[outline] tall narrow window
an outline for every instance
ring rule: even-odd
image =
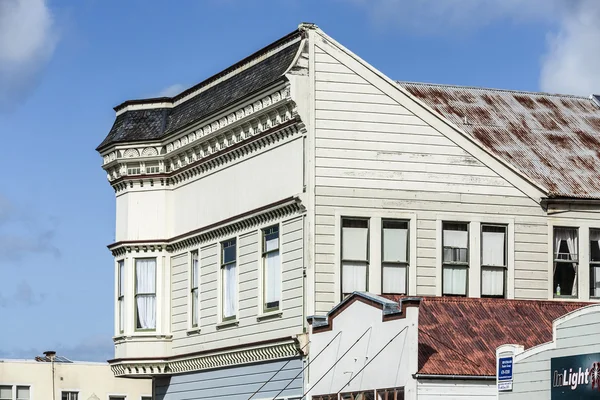
[[[135,288],[136,310],[136,329],[141,330],[154,330],[156,327],[156,259],[136,259],[136,277]]]
[[[506,260],[507,256],[507,251],[506,247],[507,243],[506,226],[488,225],[481,225],[481,293],[482,297],[505,297],[505,291],[506,270],[507,264]]]
[[[191,295],[190,293],[191,301],[191,324],[193,328],[198,327],[199,323],[199,272],[199,258],[198,251],[191,252],[191,286]]]
[[[125,275],[124,260],[120,260],[118,263],[118,292],[117,296],[118,310],[118,325],[119,323],[118,329],[119,333],[124,333],[124,295],[125,291],[124,278]]]
[[[442,248],[443,274],[442,278],[443,282],[443,286],[442,291],[443,295],[450,295],[467,296],[467,276],[469,264],[468,233],[468,223],[451,223],[443,222]]]
[[[576,228],[554,228],[554,256],[553,287],[555,296],[577,296],[577,281],[578,259],[578,232]]]
[[[368,265],[369,261],[368,254],[369,228],[369,221],[366,219],[342,218],[342,269],[341,273],[342,277],[342,292],[343,296],[348,295],[355,291],[366,291],[368,283]]]
[[[231,320],[236,318],[237,288],[236,261],[236,239],[232,239],[222,243],[221,269],[222,277],[222,320]]]
[[[384,220],[382,222],[382,293],[387,294],[407,294],[408,255],[408,241],[409,235],[408,221]]]
[[[262,230],[262,234],[263,238],[262,243],[263,271],[263,311],[271,311],[279,309],[280,305],[281,289],[281,271],[280,250],[279,227],[280,226],[276,225]]]
[[[590,297],[600,297],[600,229],[591,229],[590,232]]]

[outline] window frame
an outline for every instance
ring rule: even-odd
[[[470,253],[471,251],[471,240],[470,236],[471,232],[471,221],[457,221],[445,219],[441,221],[441,252],[440,256],[441,262],[441,295],[448,297],[469,297],[469,281],[471,257]],[[467,234],[467,246],[466,250],[467,262],[446,262],[444,259],[444,231],[445,231],[444,227],[446,224],[465,225]],[[466,269],[465,294],[448,294],[444,293],[444,267],[449,266]]]
[[[1,386],[0,384],[0,389],[9,389],[11,394],[10,393],[11,397],[8,399],[0,398],[0,400],[12,400],[15,398],[12,396],[16,396],[16,388],[15,390],[16,385],[14,385],[2,384]]]
[[[117,320],[118,328],[117,330],[119,334],[123,334],[125,331],[125,280],[126,270],[125,259],[117,260],[117,302],[118,316]]]
[[[410,248],[411,246],[411,222],[409,219],[397,218],[393,218],[381,217],[381,245],[380,249],[381,261],[381,287],[380,289],[382,294],[395,294],[408,295],[410,282],[409,281],[410,273],[409,273],[411,254]],[[384,261],[384,243],[385,239],[384,234],[384,226],[386,222],[398,222],[406,224],[407,235],[406,242],[406,262],[388,261]],[[388,293],[383,291],[384,283],[384,267],[387,265],[393,269],[395,265],[400,267],[404,266],[405,270],[405,293]],[[368,279],[367,281],[367,289],[368,287]],[[368,275],[368,268],[367,273]]]
[[[369,290],[370,261],[371,257],[370,247],[371,225],[371,217],[359,217],[342,215],[340,222],[340,292],[342,300],[351,294],[343,292],[343,276],[344,262],[363,262],[366,264],[365,291]],[[343,250],[344,237],[343,233],[344,229],[344,220],[362,221],[366,221],[367,236],[366,239],[366,260],[344,259],[344,248]]]
[[[189,295],[190,312],[189,316],[190,326],[193,330],[199,328],[200,324],[200,290],[199,292],[200,284],[200,254],[199,250],[194,250],[190,252],[190,264],[189,286],[190,290]],[[194,257],[197,262],[197,286],[194,286]],[[197,292],[197,301],[194,301],[194,292]],[[194,320],[194,310],[196,310],[196,320]]]
[[[588,244],[589,248],[588,250],[589,256],[588,260],[589,278],[589,295],[590,299],[594,299],[595,300],[600,299],[600,296],[596,296],[591,293],[594,288],[592,284],[593,274],[592,270],[596,268],[600,268],[600,259],[596,261],[592,261],[592,252],[591,243],[592,231],[600,232],[600,228],[590,227],[588,231]]]
[[[236,321],[238,314],[238,305],[239,301],[238,296],[239,292],[238,267],[238,237],[236,236],[220,242],[220,287],[221,291],[220,300],[221,305],[220,316],[222,322]],[[235,292],[236,290],[235,313],[231,316],[225,317],[224,313],[225,311],[225,281],[224,276],[225,266],[230,264],[235,264],[236,285]],[[225,243],[229,243],[233,241],[233,246],[227,246],[235,248],[235,259],[226,263],[224,261],[224,255]]]
[[[562,225],[552,225],[551,228],[552,236],[551,234],[552,252],[551,263],[552,279],[550,281],[552,296],[552,298],[569,298],[574,299],[578,298],[581,290],[578,280],[579,280],[580,268],[580,252],[581,240],[580,227],[576,226]],[[576,274],[575,272],[574,282],[577,286],[577,293],[575,294],[563,295],[561,290],[561,295],[556,295],[556,292],[554,284],[554,272],[556,267],[556,263],[576,264]],[[575,261],[556,258],[556,254],[565,254],[563,253],[558,253],[556,247],[556,232],[558,229],[571,230],[576,232],[577,238],[576,259]]]
[[[277,302],[277,306],[269,307],[266,302],[266,291],[267,287],[266,282],[266,267],[267,255],[277,252],[279,253],[280,283],[282,283],[282,254],[281,250],[282,244],[281,225],[279,223],[262,228],[260,231],[261,233],[261,254],[262,272],[261,309],[264,314],[281,310],[282,306],[282,289],[280,284],[279,300]],[[266,239],[267,235],[266,231],[277,227],[278,248],[274,250],[266,251]]]
[[[133,284],[134,288],[134,332],[157,332],[157,326],[158,306],[159,308],[157,293],[158,258],[156,257],[141,257],[134,259],[134,270],[133,272],[134,276],[134,280]],[[137,260],[154,260],[155,264],[154,282],[154,286],[155,290],[153,294],[149,293],[137,293]],[[155,328],[138,328],[138,311],[137,300],[139,295],[146,296],[155,296]]]
[[[79,391],[75,390],[61,390],[61,400],[63,400],[63,395],[65,395],[66,393],[67,397],[66,400],[79,400]],[[70,395],[72,395],[75,394],[75,398],[74,399],[70,398],[69,394]]]
[[[479,229],[480,237],[480,296],[483,298],[507,298],[508,275],[509,253],[508,255],[509,237],[509,225],[507,224],[482,222]],[[484,265],[483,260],[483,234],[485,226],[491,227],[504,228],[504,266],[496,266]],[[483,269],[503,269],[503,295],[483,295]]]

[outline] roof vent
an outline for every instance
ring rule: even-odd
[[[54,351],[46,351],[42,353],[49,359],[52,360],[54,360],[56,356],[56,352]]]
[[[600,107],[600,94],[593,94],[589,97],[595,102],[598,107]]]

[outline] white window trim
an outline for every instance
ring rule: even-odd
[[[283,248],[284,244],[283,237],[283,221],[278,221],[261,225],[256,231],[258,236],[257,244],[258,264],[259,269],[258,274],[259,279],[257,287],[259,291],[257,309],[257,320],[269,319],[269,317],[275,317],[283,315],[283,277],[284,271],[283,267],[285,262],[283,254]],[[276,310],[265,312],[263,307],[264,303],[264,284],[265,280],[264,273],[264,261],[262,251],[263,253],[263,229],[271,227],[277,225],[279,228],[279,251],[281,274],[280,297],[280,301],[279,308]]]
[[[515,223],[514,218],[493,216],[478,214],[448,213],[436,214],[436,281],[435,296],[442,296],[442,226],[443,222],[459,222],[468,223],[469,237],[469,257],[467,297],[481,297],[481,224],[495,224],[507,226],[507,253],[506,299],[514,299],[515,293]]]
[[[79,394],[81,394],[81,390],[79,389],[63,388],[59,388],[58,391],[58,395],[57,400],[62,400],[62,396],[63,392],[76,392],[77,394],[77,400],[83,400]]]
[[[200,332],[201,328],[201,313],[200,315],[201,307],[201,272],[202,268],[201,257],[201,253],[198,247],[187,252],[188,271],[187,298],[188,299],[187,306],[187,316],[188,314],[187,323],[188,329],[187,333],[191,334],[196,332]],[[193,300],[192,291],[192,285],[193,253],[196,252],[198,259],[198,321],[197,326],[193,326],[193,311],[192,307]]]
[[[171,286],[170,273],[164,273],[165,268],[170,271],[166,263],[172,255],[163,251],[150,251],[144,254],[136,252],[126,257],[125,266],[126,264],[126,283],[127,281],[125,296],[125,309],[126,311],[125,332],[118,337],[129,336],[151,336],[164,335],[165,330],[163,327],[163,315],[167,309],[169,311],[166,315],[170,316],[170,288]],[[156,258],[156,285],[155,289],[156,303],[156,326],[155,330],[149,331],[136,331],[135,310],[135,264],[138,259]],[[127,265],[132,266],[127,269]],[[165,297],[164,293],[169,293]]]
[[[10,386],[12,387],[11,392],[12,390],[12,399],[17,399],[17,387],[28,387],[29,389],[30,400],[34,399],[33,389],[33,385],[30,383],[10,383],[0,382],[0,386]]]
[[[218,311],[218,321],[217,328],[223,328],[238,324],[240,317],[239,313],[240,293],[240,284],[239,280],[240,272],[240,256],[239,252],[240,238],[245,233],[239,233],[235,235],[224,237],[216,243],[217,247],[218,265]],[[234,319],[226,320],[223,319],[223,284],[222,259],[223,243],[233,239],[235,240],[236,262],[236,294],[235,317]]]
[[[127,331],[128,323],[127,301],[128,303],[127,289],[128,275],[127,260],[124,256],[119,258],[115,259],[115,292],[114,317],[115,327],[114,332],[116,337],[124,336]],[[120,332],[119,328],[120,322],[120,313],[118,301],[119,293],[119,263],[122,261],[124,265],[123,278],[124,282],[123,283],[124,290],[123,297],[124,297],[123,302],[123,332]]]
[[[351,218],[362,218],[369,219],[369,247],[368,292],[375,294],[381,294],[382,287],[381,252],[382,219],[391,219],[404,220],[409,222],[409,252],[408,295],[413,296],[417,295],[417,272],[416,268],[417,262],[417,213],[400,212],[393,210],[359,210],[352,208],[336,208],[335,213],[335,237],[334,260],[334,293],[336,304],[341,300],[341,243],[342,217]]]
[[[108,393],[106,398],[108,399],[106,400],[112,400],[111,397],[121,397],[125,399],[126,400],[128,399],[128,396],[125,394],[112,393]]]
[[[598,224],[594,225],[588,221],[580,221],[564,220],[556,218],[548,218],[548,225],[548,299],[560,301],[588,301],[597,299],[590,299],[590,288],[589,281],[590,277],[589,250],[589,229],[598,229]],[[554,247],[554,228],[561,228],[559,227],[574,228],[578,229],[578,258],[579,256],[577,276],[578,274],[577,288],[578,294],[575,298],[561,297],[555,298],[553,293]]]

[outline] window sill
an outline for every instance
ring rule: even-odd
[[[218,330],[227,328],[234,327],[239,325],[239,320],[235,319],[234,320],[230,320],[224,321],[216,325],[216,329]]]
[[[579,296],[567,295],[553,295],[554,300],[555,299],[562,300],[579,300],[578,297]]]
[[[186,331],[187,336],[197,335],[201,333],[201,329],[199,328],[193,328]]]
[[[283,312],[280,310],[276,310],[274,311],[266,312],[257,316],[257,318],[256,318],[258,322],[271,319],[280,318],[282,317]]]
[[[171,340],[173,335],[158,334],[155,332],[136,332],[132,334],[122,334],[113,337],[113,342],[118,343],[123,343],[129,341],[138,339],[147,340],[151,339],[164,340]]]

